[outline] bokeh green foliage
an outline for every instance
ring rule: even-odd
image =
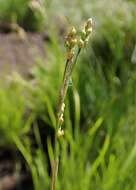
[[[31,2],[33,1],[27,0],[5,0],[0,0],[0,21],[1,27],[9,24],[16,23],[20,26],[29,31],[43,31],[45,26],[46,21],[45,18],[45,9],[41,8],[40,7],[40,6],[37,7],[31,6]]]
[[[91,9],[96,24],[90,45],[82,53],[74,72],[73,83],[69,88],[68,95],[66,102],[65,120],[64,124],[65,136],[60,141],[61,151],[60,164],[57,185],[57,189],[74,190],[88,190],[92,189],[109,190],[136,190],[136,161],[136,88],[135,90],[136,76],[135,63],[131,60],[134,49],[136,40],[135,1],[119,1],[118,6],[112,1],[108,4],[104,4],[105,1],[92,1],[91,5],[89,0],[85,1],[76,1],[80,4],[75,4],[74,11],[81,13],[81,17],[73,19],[73,22],[77,23],[89,14]],[[39,190],[49,189],[50,177],[48,173],[47,154],[44,149],[45,148],[41,141],[40,124],[36,123],[39,118],[44,124],[43,128],[54,128],[55,124],[55,118],[58,93],[61,83],[64,68],[65,56],[65,52],[63,48],[63,43],[61,46],[60,36],[54,35],[51,27],[50,33],[51,41],[46,46],[46,55],[47,53],[46,64],[39,60],[31,71],[33,78],[29,80],[24,79],[17,74],[1,83],[0,98],[0,130],[2,135],[1,144],[9,142],[21,152],[30,168],[35,189]],[[53,150],[50,137],[48,135],[47,143],[49,159],[53,159]],[[38,146],[32,152],[32,140],[28,134],[32,130]],[[74,12],[65,10],[65,5],[62,10],[69,15],[75,14]],[[82,9],[76,8],[82,5]],[[56,0],[56,4],[60,3]]]

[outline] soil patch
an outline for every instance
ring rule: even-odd
[[[35,62],[38,58],[42,58],[44,62],[45,56],[45,49],[44,51],[45,38],[43,34],[25,33],[24,33],[22,37],[20,34],[16,33],[0,33],[0,73],[1,73],[5,71],[7,72],[18,71],[24,74],[28,73],[28,72],[30,68]]]

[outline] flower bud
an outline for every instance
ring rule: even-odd
[[[57,132],[57,137],[59,138],[63,136],[64,136],[64,129],[63,131],[60,127]]]
[[[63,117],[63,113],[62,113],[59,118],[59,122],[62,126],[62,124],[64,121]]]
[[[92,18],[89,18],[86,23],[86,27],[88,28],[92,27],[92,22],[93,24]]]
[[[71,36],[75,36],[77,32],[75,28],[76,27],[72,27],[72,29],[70,31],[69,35]]]
[[[86,32],[87,36],[91,34],[92,32],[92,28],[91,27],[87,29]]]
[[[77,44],[77,40],[78,39],[75,38],[71,39],[70,44],[71,48],[72,48]]]
[[[85,39],[86,35],[86,31],[84,29],[81,31],[81,35],[82,39]]]
[[[78,44],[79,48],[83,48],[84,46],[84,41],[81,39],[79,39]]]
[[[65,44],[67,48],[71,45],[70,44],[68,40],[64,42],[66,43]]]
[[[61,112],[64,113],[65,105],[63,102],[61,109]]]

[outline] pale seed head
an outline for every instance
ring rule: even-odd
[[[81,35],[82,39],[85,39],[86,35],[86,32],[84,28],[81,32]]]
[[[65,103],[64,104],[63,102],[62,107],[65,108]]]
[[[75,28],[76,27],[72,27],[69,33],[69,35],[73,37],[74,36],[75,36],[77,32]]]
[[[84,46],[84,41],[81,39],[79,39],[78,44],[79,48],[83,48]]]
[[[61,112],[64,113],[65,105],[63,102],[61,109]]]
[[[93,18],[89,18],[86,23],[86,25],[88,28],[92,27],[93,22],[92,19]]]
[[[91,34],[92,32],[92,26],[90,29],[89,27],[86,31],[87,36]]]
[[[65,42],[66,47],[68,48],[70,45],[69,41],[67,39]]]
[[[71,48],[72,48],[77,44],[77,40],[78,39],[75,38],[71,39],[70,44]]]
[[[60,127],[57,132],[57,137],[59,138],[64,136],[64,129],[63,131]]]

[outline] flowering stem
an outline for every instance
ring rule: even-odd
[[[56,121],[55,137],[54,158],[51,164],[52,175],[51,184],[51,190],[56,190],[57,172],[58,174],[59,158],[60,154],[59,147],[59,139],[64,135],[64,131],[61,128],[62,125],[64,121],[64,113],[65,103],[64,105],[65,97],[66,97],[69,84],[69,81],[78,58],[82,48],[87,44],[89,37],[90,34],[92,30],[92,20],[90,17],[85,24],[85,25],[79,40],[78,41],[76,29],[73,27],[71,31],[69,33],[67,37],[66,43],[67,47],[67,58],[64,72],[62,86],[59,93],[59,99],[58,103]],[[78,49],[76,55],[75,52],[75,47],[78,46]]]

